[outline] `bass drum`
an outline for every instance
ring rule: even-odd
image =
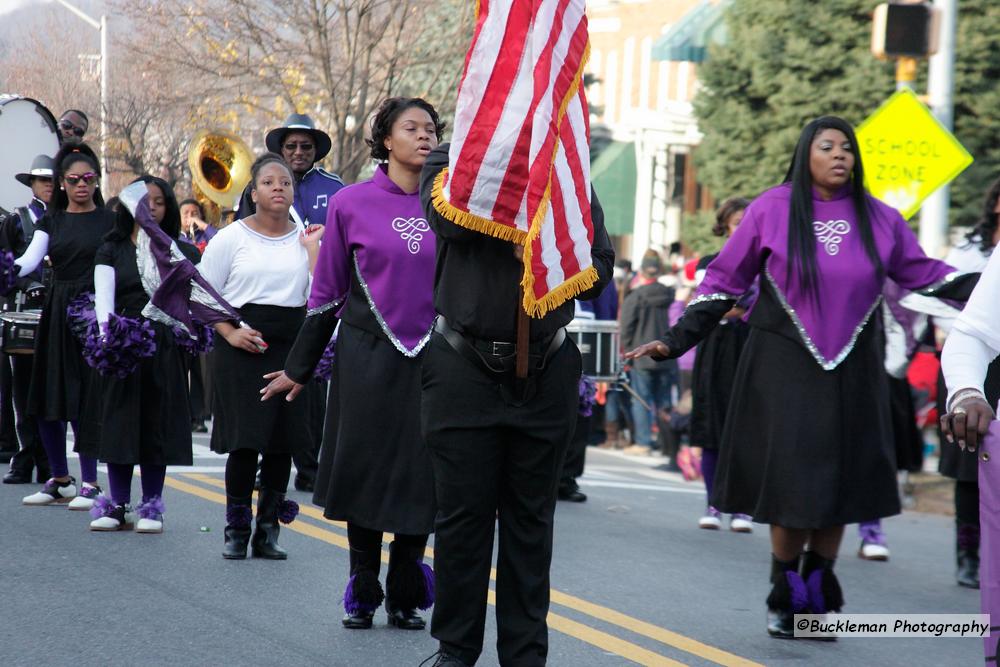
[[[36,100],[15,95],[0,95],[0,171],[0,208],[11,211],[18,206],[24,206],[31,198],[30,190],[14,179],[15,174],[29,171],[32,162],[36,156],[42,154],[54,157],[59,148],[59,138],[56,119],[48,109]]]

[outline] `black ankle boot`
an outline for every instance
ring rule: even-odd
[[[825,614],[829,612],[840,612],[844,604],[843,592],[836,576],[833,571],[835,559],[828,559],[813,551],[809,551],[804,555],[802,563],[802,579],[805,583],[809,606],[808,613],[815,614]],[[837,637],[833,634],[810,637],[822,641],[835,641]]]
[[[223,554],[224,559],[246,559],[247,549],[251,534],[252,511],[250,506],[251,498],[235,498],[227,495],[227,504],[226,515],[227,525],[224,532],[225,540]]]
[[[343,603],[346,614],[342,621],[343,626],[348,629],[368,629],[372,627],[375,610],[380,606],[385,598],[383,590],[378,578],[381,561],[380,550],[370,551],[360,551],[351,547],[350,552],[350,561],[351,575],[344,594]]]
[[[794,639],[794,613],[805,613],[808,598],[804,583],[798,571],[800,561],[798,557],[790,561],[782,561],[772,555],[772,566],[770,580],[772,584],[772,589],[767,599],[767,633],[774,638]]]
[[[959,586],[977,589],[980,588],[979,570],[980,560],[979,556],[980,530],[979,526],[975,524],[957,524],[957,571],[956,578]]]
[[[390,546],[390,555],[386,583],[386,606],[389,624],[401,629],[414,630],[423,630],[426,624],[423,618],[416,613],[416,609],[427,610],[434,603],[434,575],[430,567],[423,563],[423,551],[415,547],[409,547],[394,541]]]
[[[252,557],[276,560],[285,560],[288,556],[287,552],[277,544],[280,531],[279,521],[283,523],[291,523],[298,514],[298,506],[296,502],[285,500],[285,494],[263,487],[258,494],[256,525],[251,543]]]

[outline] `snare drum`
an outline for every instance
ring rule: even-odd
[[[566,327],[567,334],[575,341],[581,353],[583,374],[599,381],[613,381],[617,380],[621,367],[620,342],[620,329],[617,321],[574,319]]]
[[[38,327],[42,311],[26,311],[24,312],[7,312],[0,314],[0,349],[7,354],[34,354]]]

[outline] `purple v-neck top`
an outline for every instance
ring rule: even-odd
[[[405,356],[416,356],[427,342],[434,321],[433,290],[436,240],[424,216],[418,192],[406,193],[388,177],[385,165],[380,165],[371,180],[342,188],[330,199],[325,232],[315,270],[308,305],[311,314],[334,308],[339,317],[350,294],[352,274],[358,282],[374,316],[391,343]]]
[[[823,369],[832,370],[846,358],[859,334],[880,302],[884,283],[866,254],[857,224],[850,186],[842,187],[829,201],[813,196],[813,229],[815,235],[819,299],[810,298],[792,270],[789,282],[788,228],[791,185],[784,184],[764,192],[746,209],[742,222],[717,257],[708,267],[692,303],[718,299],[737,299],[748,290],[758,275],[770,282],[806,346]],[[898,211],[868,195],[871,224],[877,250],[888,278],[909,291],[924,288],[958,275],[952,267],[923,253],[914,235]]]

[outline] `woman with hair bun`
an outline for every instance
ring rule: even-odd
[[[329,202],[326,234],[309,300],[309,315],[283,370],[267,375],[271,382],[262,392],[264,401],[287,391],[291,401],[310,379],[339,320],[340,326],[336,344],[336,392],[331,392],[327,413],[340,415],[336,430],[327,421],[314,500],[325,507],[326,518],[347,521],[350,546],[350,576],[344,598],[346,629],[372,628],[374,612],[385,599],[389,623],[402,629],[423,630],[425,623],[415,610],[428,608],[432,601],[432,572],[422,561],[428,535],[433,529],[435,510],[433,476],[420,427],[421,359],[434,322],[433,288],[436,243],[419,200],[419,175],[429,152],[440,142],[443,126],[434,107],[420,98],[391,98],[381,104],[372,122],[371,157],[379,163],[372,180],[341,189]],[[393,532],[385,591],[378,580],[383,532]]]
[[[287,552],[278,545],[279,522],[290,523],[297,513],[298,505],[285,499],[293,450],[308,443],[308,413],[306,404],[279,402],[261,404],[258,390],[265,372],[285,366],[287,355],[305,317],[311,270],[315,264],[323,231],[322,225],[310,225],[304,232],[289,220],[289,212],[293,199],[293,174],[279,155],[267,152],[253,163],[251,195],[256,206],[256,212],[220,230],[207,247],[198,268],[213,288],[240,313],[248,328],[236,327],[227,322],[216,324],[213,371],[213,406],[214,420],[211,441],[213,451],[228,454],[225,477],[227,499],[224,559],[245,559],[249,543],[252,557],[279,560],[287,559]],[[251,539],[251,501],[259,455],[261,485],[258,499],[255,531]]]
[[[80,344],[67,324],[67,306],[79,295],[93,290],[93,270],[95,257],[104,237],[114,226],[115,214],[105,208],[99,185],[100,165],[92,149],[82,144],[65,144],[55,156],[57,188],[45,216],[38,221],[31,243],[16,263],[21,277],[34,271],[48,254],[52,265],[53,277],[45,299],[36,338],[35,356],[28,399],[28,413],[37,417],[39,433],[51,467],[52,478],[48,480],[42,490],[23,499],[23,504],[33,506],[67,503],[71,510],[90,510],[101,490],[97,484],[97,460],[80,453],[82,487],[78,489],[75,479],[69,475],[66,451],[66,429],[69,422],[78,435],[78,422],[83,412],[84,396],[91,372],[83,358]]]

